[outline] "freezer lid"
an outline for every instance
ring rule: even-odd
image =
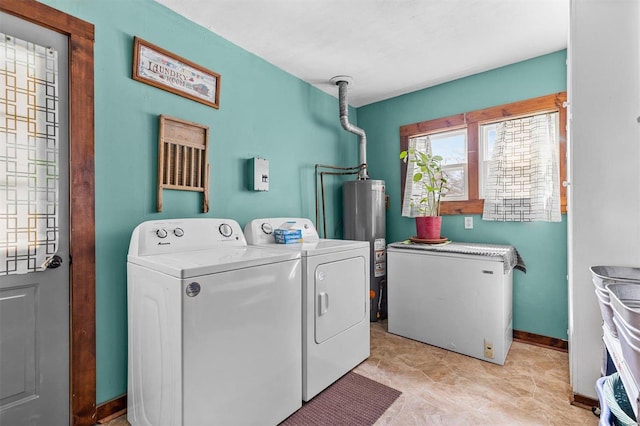
[[[408,240],[406,241],[392,243],[388,245],[388,250],[407,250],[462,254],[482,256],[494,258],[503,262],[504,266],[504,272],[507,273],[512,269],[518,265],[520,269],[524,268],[524,263],[514,246],[504,245],[480,243],[453,242],[442,244],[435,244],[435,245],[415,243]]]
[[[190,251],[174,253],[144,256],[128,255],[128,263],[138,265],[178,278],[188,278],[247,268],[255,267],[273,263],[295,260],[300,258],[300,252],[277,250],[267,250],[257,247],[236,247],[232,248]]]

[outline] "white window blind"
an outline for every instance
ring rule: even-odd
[[[483,220],[500,221],[539,221],[556,222],[561,221],[559,183],[559,163],[558,159],[559,141],[557,126],[558,113],[547,113],[533,116],[503,121],[497,124],[497,134],[488,165],[484,189],[484,203]]]

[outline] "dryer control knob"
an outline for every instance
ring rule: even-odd
[[[273,228],[271,224],[266,222],[262,224],[261,227],[262,230],[265,234],[270,235],[273,233]]]
[[[177,237],[182,237],[184,234],[184,230],[181,228],[175,228],[173,231],[174,235]]]
[[[233,231],[232,227],[228,224],[224,223],[219,226],[219,231],[221,235],[225,237],[229,237],[232,235]]]
[[[157,229],[156,232],[157,237],[162,238],[166,238],[168,235],[168,231],[167,233],[166,229],[160,228],[161,229]]]

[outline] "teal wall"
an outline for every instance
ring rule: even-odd
[[[414,219],[401,217],[401,202],[400,161],[398,157],[400,151],[399,126],[545,95],[566,90],[566,50],[550,54],[369,105],[358,109],[358,125],[367,131],[369,168],[371,178],[385,180],[390,202],[386,220],[388,242],[403,240],[415,234]],[[527,264],[527,274],[514,270],[513,329],[567,340],[568,315],[567,270],[567,237],[566,214],[561,223],[517,223],[483,222],[480,215],[469,215],[474,217],[474,230],[464,230],[464,216],[444,216],[442,235],[457,241],[508,244],[515,246]]]
[[[48,5],[95,24],[95,134],[96,218],[97,402],[101,403],[126,392],[126,326],[126,257],[131,231],[140,222],[153,219],[183,217],[227,217],[236,219],[242,226],[251,218],[281,216],[315,217],[313,168],[316,163],[344,166],[357,165],[358,138],[340,129],[337,99],[320,91],[150,0],[93,1],[85,0],[45,0]],[[210,158],[211,170],[210,213],[201,214],[201,194],[178,191],[164,191],[164,212],[156,213],[156,187],[158,114],[165,114],[210,126]],[[133,39],[135,35],[222,75],[220,109],[217,110],[131,79]],[[246,190],[246,159],[259,155],[269,160],[271,179],[269,192],[258,193]],[[336,213],[332,213],[328,225],[328,236],[333,237],[338,226]],[[351,117],[358,118],[355,109]],[[329,187],[338,187],[329,181]]]
[[[43,0],[47,4],[95,24],[95,54],[96,273],[97,403],[105,402],[126,392],[126,256],[131,230],[144,220],[180,217],[231,217],[243,225],[252,218],[285,215],[315,217],[313,166],[318,163],[351,167],[357,163],[357,138],[339,128],[337,100],[200,27],[193,24],[151,0]],[[353,110],[349,118],[367,131],[371,178],[385,179],[392,204],[387,217],[388,242],[412,236],[413,222],[399,215],[399,126],[410,123],[565,90],[565,52],[560,52]],[[567,326],[566,259],[566,224],[512,224],[484,223],[477,216],[474,230],[464,231],[461,217],[445,217],[443,234],[455,240],[507,243],[515,245],[524,257],[529,273],[515,272],[514,307],[514,328],[565,339]],[[201,195],[187,192],[164,191],[164,212],[155,212],[158,114],[165,114],[210,126],[211,197],[209,214],[201,214]],[[133,36],[137,36],[222,75],[219,111],[131,79]],[[246,190],[246,159],[259,155],[270,160],[270,192],[256,193]],[[328,181],[328,237],[340,236],[339,182],[337,178]]]

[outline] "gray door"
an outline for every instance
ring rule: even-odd
[[[68,94],[68,66],[67,37],[6,14],[0,14],[0,145],[0,425],[66,425],[70,423],[69,396],[69,297]]]

